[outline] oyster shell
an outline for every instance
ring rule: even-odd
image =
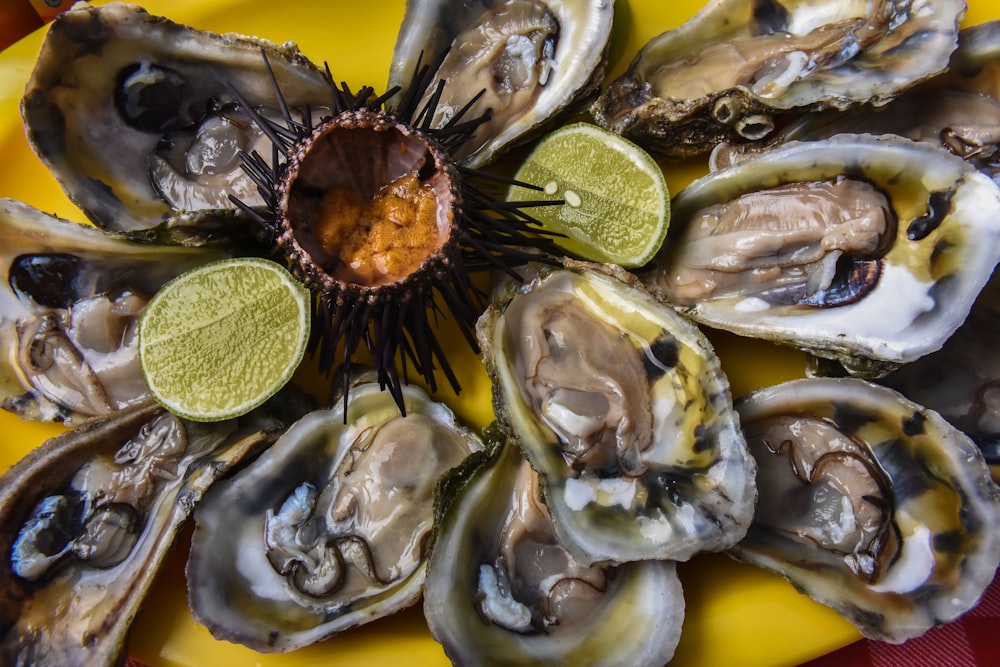
[[[723,550],[739,540],[748,525],[754,503],[754,467],[733,412],[729,384],[709,343],[696,327],[654,299],[630,275],[616,267],[568,262],[566,269],[534,268],[524,272],[524,283],[511,282],[500,288],[476,327],[487,370],[493,381],[493,401],[498,420],[542,477],[545,500],[561,542],[576,561],[584,565],[651,559],[686,560],[699,551]]]
[[[407,0],[403,21],[393,53],[388,86],[409,88],[421,62],[431,62],[433,82],[444,81],[443,91],[431,84],[419,106],[433,101],[434,114],[429,123],[438,128],[461,114],[464,106],[482,93],[464,114],[465,119],[477,118],[490,109],[490,117],[452,156],[467,166],[476,167],[492,161],[504,150],[543,131],[554,120],[595,97],[604,75],[613,21],[614,0],[478,0],[473,2],[450,0]]]
[[[745,539],[730,552],[737,558],[780,573],[808,596],[835,609],[869,637],[898,643],[951,620],[973,607],[994,577],[1000,560],[1000,495],[975,444],[935,413],[910,402],[894,391],[856,378],[796,380],[754,392],[736,402],[758,468],[759,496],[754,521]]]
[[[1000,257],[1000,190],[994,182],[961,159],[936,147],[891,136],[839,135],[826,141],[795,142],[698,179],[673,200],[671,234],[642,280],[653,292],[699,323],[796,347],[839,362],[852,374],[876,376],[938,349],[962,322]]]
[[[559,543],[540,494],[539,479],[513,443],[498,443],[488,455],[471,459],[447,481],[447,508],[442,512],[424,586],[424,611],[430,630],[455,665],[610,665],[659,667],[671,659],[680,636],[684,612],[683,594],[673,561],[643,561],[614,566],[585,567],[574,560]]]
[[[417,386],[402,387],[407,416],[402,417],[392,397],[367,375],[355,377],[347,401],[331,409],[314,411],[297,422],[268,450],[243,471],[213,488],[195,512],[196,526],[187,568],[189,602],[194,616],[219,639],[240,643],[260,652],[284,652],[307,645],[346,629],[385,616],[415,603],[420,596],[433,517],[434,490],[440,476],[483,445],[473,433],[457,424],[451,411],[441,403],[432,402]]]
[[[724,167],[776,145],[790,141],[820,140],[842,133],[894,134],[940,146],[967,160],[995,180],[1000,180],[1000,20],[964,28],[958,35],[958,47],[952,54],[947,71],[902,94],[882,107],[860,106],[846,111],[830,110],[807,113],[789,123],[762,143],[723,143],[713,148],[710,159],[713,169]]]
[[[599,124],[626,136],[656,152],[678,157],[707,151],[721,141],[757,141],[767,136],[775,128],[775,117],[788,112],[822,108],[842,109],[864,103],[882,105],[905,89],[946,69],[966,6],[964,0],[881,2],[826,0],[787,0],[783,1],[712,0],[683,25],[653,38],[641,49],[625,74],[610,84],[590,110]]]
[[[141,244],[100,232],[96,228],[59,219],[15,200],[0,199],[0,235],[5,240],[0,250],[0,265],[7,276],[0,291],[0,342],[3,350],[0,362],[0,399],[4,408],[24,418],[72,424],[90,416],[105,415],[150,397],[138,363],[137,321],[148,299],[163,283],[190,268],[229,255],[225,250]]]
[[[276,106],[270,71],[280,85],[286,103],[293,109],[329,107],[331,94],[327,78],[291,44],[278,45],[256,38],[196,30],[150,14],[135,5],[113,3],[103,6],[80,5],[58,16],[49,29],[22,99],[22,114],[30,144],[72,200],[97,226],[108,229],[148,229],[168,220],[186,225],[207,213],[237,212],[229,193],[254,206],[263,204],[253,181],[243,172],[240,151],[252,152],[259,145],[264,155],[271,155],[268,141],[240,110],[234,90],[263,113]]]
[[[1000,403],[996,390],[1000,383],[1000,357],[996,342],[1000,339],[1000,274],[996,272],[980,294],[968,317],[962,325],[944,344],[941,349],[904,366],[889,374],[877,379],[878,383],[893,388],[918,404],[934,410],[977,443],[992,470],[994,480],[1000,481]]]
[[[234,464],[272,441],[279,424],[270,420],[197,424],[178,419],[150,401],[89,421],[44,443],[0,477],[0,550],[6,556],[0,574],[4,595],[0,604],[0,660],[3,664],[65,667],[119,664],[130,626],[158,568],[184,521],[207,487]]]

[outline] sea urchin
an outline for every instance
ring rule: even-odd
[[[255,181],[266,205],[262,209],[232,200],[262,225],[274,241],[270,254],[284,262],[313,291],[315,328],[309,347],[318,354],[319,368],[328,373],[338,361],[336,349],[343,343],[341,363],[349,370],[354,354],[362,344],[369,350],[382,387],[390,391],[405,415],[401,391],[411,366],[436,391],[436,370],[443,372],[456,394],[461,388],[434,330],[443,304],[474,351],[478,352],[473,327],[483,308],[482,295],[473,284],[470,273],[496,268],[516,276],[515,267],[528,261],[550,261],[560,251],[523,209],[553,201],[506,204],[492,193],[507,180],[483,171],[464,168],[451,156],[490,115],[464,119],[475,98],[445,125],[431,128],[435,104],[445,82],[438,82],[426,105],[417,105],[429,83],[429,68],[417,66],[411,87],[377,96],[369,86],[355,93],[343,82],[338,87],[327,69],[332,106],[313,123],[314,110],[307,110],[300,119],[284,105],[278,84],[273,84],[281,113],[275,120],[243,106],[272,141],[274,152],[268,160],[257,153],[243,155],[245,169]],[[343,373],[345,401],[350,373]],[[393,108],[387,102],[398,95],[401,101]]]

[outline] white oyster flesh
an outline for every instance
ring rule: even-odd
[[[407,416],[402,417],[392,396],[374,381],[358,382],[350,389],[348,405],[312,412],[294,424],[273,446],[239,474],[213,488],[195,513],[196,527],[187,568],[189,601],[194,617],[220,639],[240,643],[262,652],[285,652],[316,642],[337,632],[385,616],[415,603],[420,596],[431,530],[437,480],[482,445],[476,436],[458,424],[448,407],[430,400],[422,390],[411,386],[402,387]]]
[[[729,385],[707,340],[697,328],[657,301],[624,272],[596,265],[574,264],[563,270],[542,269],[527,273],[525,283],[501,289],[477,326],[487,368],[494,382],[494,402],[498,418],[542,476],[547,504],[561,541],[577,561],[586,564],[665,558],[685,560],[698,552],[724,549],[736,542],[746,530],[755,497],[753,465],[733,411]]]
[[[560,543],[541,494],[538,477],[512,441],[497,445],[487,460],[463,467],[452,481],[425,579],[424,611],[430,630],[456,665],[558,665],[585,664],[597,666],[658,667],[670,661],[680,636],[685,604],[673,561],[642,561],[613,566],[585,566],[576,561]]]
[[[613,22],[614,0],[494,0],[470,3],[451,0],[409,0],[394,50],[389,77],[389,87],[411,85],[418,63],[432,66],[431,84],[420,103],[423,107],[434,97],[436,104],[431,124],[437,128],[453,122],[473,120],[489,110],[490,117],[452,155],[472,168],[488,163],[509,147],[538,133],[560,115],[593,98],[603,78]],[[443,89],[438,92],[438,82],[443,82]]]
[[[777,572],[810,597],[836,610],[869,637],[899,643],[954,619],[975,606],[1000,565],[1000,490],[990,477],[989,470],[975,444],[936,413],[911,402],[893,390],[856,378],[809,378],[758,390],[736,401],[750,448],[758,464],[759,499],[753,523],[745,538],[731,552],[737,558]]]
[[[840,362],[853,374],[876,376],[938,349],[961,324],[1000,258],[1000,187],[973,166],[940,148],[894,136],[838,135],[827,140],[789,143],[698,179],[674,197],[670,237],[642,280],[653,292],[691,318],[706,325],[799,348]]]

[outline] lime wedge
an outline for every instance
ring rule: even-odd
[[[663,242],[669,222],[669,194],[661,169],[651,156],[629,140],[592,124],[578,123],[565,126],[543,137],[515,174],[515,180],[542,187],[542,192],[515,185],[510,188],[507,198],[511,202],[564,200],[564,204],[530,208],[527,212],[541,223],[545,229],[566,235],[553,240],[564,250],[583,259],[618,264],[629,268],[641,266],[651,259]]]
[[[288,382],[302,358],[308,341],[311,308],[309,291],[283,267],[272,261],[256,258],[236,258],[213,262],[185,272],[162,287],[145,307],[139,322],[139,361],[148,386],[154,398],[173,413],[194,421],[216,421],[239,416],[262,404]]]

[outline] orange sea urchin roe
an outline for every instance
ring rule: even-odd
[[[366,198],[352,188],[332,187],[324,196],[314,229],[316,238],[327,252],[341,260],[342,266],[336,270],[337,278],[360,285],[377,285],[389,283],[412,273],[440,245],[442,235],[437,222],[438,203],[434,188],[420,181],[412,172],[387,185],[370,198]]]

